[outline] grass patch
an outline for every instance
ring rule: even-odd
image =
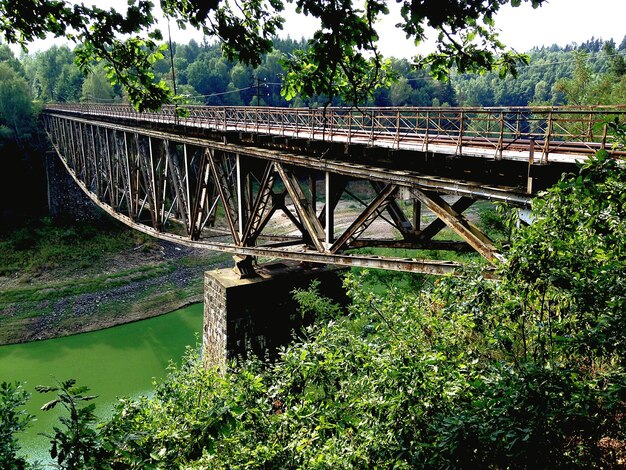
[[[78,223],[70,225],[64,224],[56,224],[47,218],[11,231],[0,232],[0,275],[7,276],[20,272],[35,273],[50,269],[69,268],[73,269],[91,267],[105,255],[129,249],[141,244],[154,243],[147,235],[134,231],[115,221]]]
[[[163,263],[158,265],[142,266],[111,274],[94,277],[54,283],[48,283],[43,287],[27,287],[0,291],[0,307],[4,304],[31,302],[37,302],[47,300],[55,300],[64,297],[99,291],[124,285],[130,282],[135,282],[170,273],[175,269],[174,263]]]

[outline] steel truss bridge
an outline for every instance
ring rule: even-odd
[[[400,257],[393,250],[475,250],[492,263],[500,257],[494,244],[464,213],[478,200],[500,201],[528,210],[532,197],[558,180],[563,172],[575,171],[575,163],[604,148],[621,157],[625,152],[612,149],[606,126],[617,117],[623,123],[626,107],[476,108],[340,108],[314,109],[245,107],[167,106],[157,113],[139,113],[127,105],[62,104],[45,106],[43,116],[45,129],[58,156],[82,190],[103,210],[135,229],[179,244],[232,253],[241,276],[252,274],[254,260],[260,257],[439,274],[455,272],[457,263]],[[440,239],[445,226],[454,232],[453,240]]]

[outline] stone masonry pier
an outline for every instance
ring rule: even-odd
[[[320,282],[320,292],[325,296],[345,304],[346,300],[339,274],[342,270],[332,266],[320,265],[306,265],[295,262],[283,262],[267,265],[257,268],[257,276],[241,279],[232,268],[228,268],[205,272],[205,279],[203,341],[203,363],[206,368],[217,366],[224,368],[228,359],[239,356],[245,357],[249,354],[254,354],[259,356],[274,355],[279,347],[288,343],[293,332],[312,320],[302,317],[293,298],[292,291],[297,288],[307,288],[315,279]]]

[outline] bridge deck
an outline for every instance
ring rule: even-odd
[[[421,152],[428,151],[447,154],[528,161],[530,154],[537,152],[544,163],[548,161],[572,163],[607,147],[607,124],[617,117],[623,121],[626,114],[626,106],[593,107],[437,108],[331,108],[324,109],[247,107],[167,106],[160,111],[152,113],[138,113],[131,106],[94,104],[84,105],[50,105],[46,108],[92,116],[98,118],[121,119],[139,122],[186,126],[225,132],[238,131],[286,137],[331,141]],[[615,154],[626,155],[624,151],[618,150]]]

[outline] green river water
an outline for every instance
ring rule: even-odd
[[[200,345],[202,326],[203,304],[196,304],[162,316],[98,331],[60,338],[15,345],[0,346],[0,381],[20,381],[25,383],[25,389],[33,395],[26,409],[38,419],[20,438],[23,452],[31,460],[48,461],[48,439],[38,434],[42,432],[51,432],[53,425],[57,423],[59,413],[55,410],[43,412],[38,409],[52,398],[52,394],[40,394],[33,389],[37,385],[55,385],[55,380],[76,379],[78,385],[88,385],[91,394],[98,395],[96,412],[100,416],[107,416],[117,398],[149,394],[152,389],[152,380],[164,377],[167,373],[166,369],[170,361],[179,362],[187,346]]]

